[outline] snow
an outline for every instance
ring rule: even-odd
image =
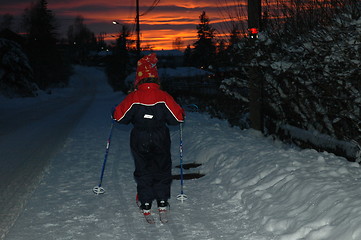
[[[180,192],[180,181],[174,180],[172,187],[170,222],[162,225],[158,220],[155,225],[146,224],[135,204],[135,184],[133,178],[133,163],[128,144],[131,126],[117,124],[113,131],[103,183],[106,192],[102,195],[93,195],[92,188],[98,184],[106,143],[111,125],[110,108],[123,99],[124,95],[113,92],[106,84],[105,74],[98,68],[76,66],[71,89],[54,89],[53,94],[37,98],[40,104],[30,103],[25,99],[1,100],[1,125],[0,145],[2,167],[15,159],[24,157],[20,151],[28,148],[35,152],[39,150],[32,145],[22,146],[22,138],[39,141],[44,144],[42,151],[53,151],[47,157],[41,179],[33,183],[34,188],[27,191],[28,200],[23,198],[22,208],[10,209],[18,217],[7,223],[7,228],[11,226],[4,240],[97,239],[188,239],[297,240],[346,240],[361,239],[361,193],[359,189],[361,170],[358,163],[352,163],[327,152],[320,152],[310,149],[303,150],[267,138],[257,131],[231,128],[226,121],[212,118],[203,113],[187,112],[186,122],[183,127],[183,163],[202,163],[200,167],[184,171],[205,174],[202,178],[184,181],[184,192],[189,198],[182,203],[175,198]],[[11,188],[1,185],[2,197],[7,196],[10,203],[20,196],[14,189],[23,189],[24,185],[12,178],[13,172],[8,177]],[[173,166],[179,165],[179,127],[171,127]],[[68,134],[60,134],[59,130],[52,135],[48,144],[42,141],[47,132],[66,128]],[[26,115],[16,116],[25,108],[38,114],[33,120]],[[21,167],[14,170],[27,174],[33,169]],[[51,142],[57,140],[58,135],[64,135],[56,148]],[[18,139],[17,144],[5,144],[7,139]],[[41,160],[30,155],[26,161]],[[67,97],[75,100],[66,106]],[[179,174],[179,169],[173,167],[174,174]],[[3,155],[12,148],[12,155]],[[58,106],[62,106],[62,110],[54,111]],[[67,119],[71,124],[61,120]]]

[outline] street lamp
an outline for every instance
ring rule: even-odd
[[[140,22],[139,5],[139,0],[136,0],[136,31],[137,35],[136,44],[136,49],[139,56],[140,53]],[[120,24],[116,21],[113,21],[113,24]]]

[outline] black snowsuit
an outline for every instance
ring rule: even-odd
[[[154,83],[144,83],[139,86],[137,90],[129,94],[115,109],[112,117],[119,122],[127,124],[131,122],[134,126],[131,132],[130,141],[131,150],[134,158],[135,166],[134,176],[137,183],[137,189],[139,200],[142,203],[169,199],[172,179],[171,170],[172,166],[170,149],[171,143],[169,130],[166,124],[173,125],[178,124],[184,120],[184,111],[174,100],[169,94],[161,90],[158,84]]]

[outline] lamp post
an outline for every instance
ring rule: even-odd
[[[136,50],[139,56],[140,52],[140,22],[139,5],[139,0],[136,0],[136,19],[135,17],[136,23],[136,32],[137,36],[136,41]],[[118,22],[117,21],[113,21],[113,24],[118,24]]]
[[[137,36],[136,45],[136,49],[139,55],[140,51],[140,25],[139,21],[140,23],[139,8],[139,0],[136,0],[136,28]]]

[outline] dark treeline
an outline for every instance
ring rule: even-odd
[[[69,26],[67,41],[58,38],[58,24],[52,11],[48,9],[47,0],[38,0],[25,9],[23,14],[20,28],[23,34],[19,35],[11,31],[12,27],[13,17],[8,14],[4,15],[0,21],[0,66],[3,71],[0,80],[0,93],[8,97],[23,96],[37,96],[37,90],[44,90],[50,93],[49,89],[53,87],[62,87],[67,86],[69,78],[72,72],[71,68],[71,64],[76,63],[82,63],[87,61],[90,50],[95,50],[105,43],[96,39],[94,34],[84,25],[82,16],[78,16],[74,21],[73,25]]]

